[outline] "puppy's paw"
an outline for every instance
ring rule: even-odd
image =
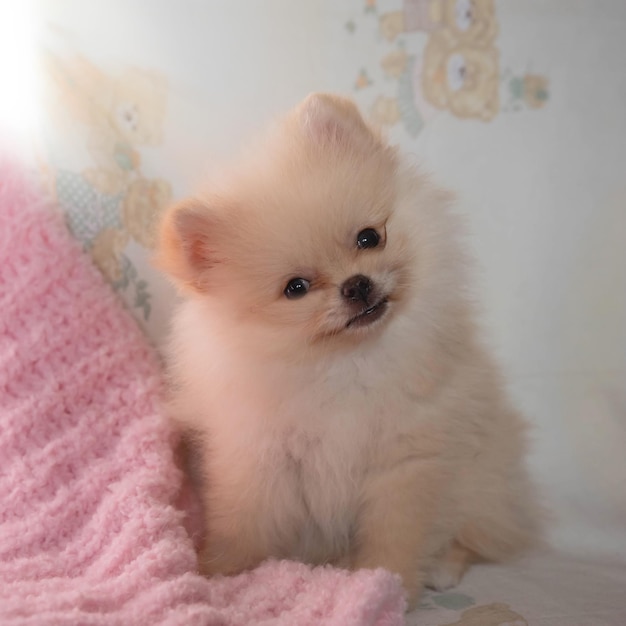
[[[427,574],[424,582],[425,586],[436,591],[443,591],[455,587],[460,581],[463,575],[463,571],[451,566],[450,564],[441,561],[434,564]]]
[[[447,552],[439,559],[435,561],[427,571],[424,584],[429,588],[439,591],[443,591],[454,587],[459,583],[468,567],[471,559],[471,553],[465,548],[456,542],[453,542]]]
[[[417,608],[421,598],[422,594],[423,587],[420,585],[419,587],[412,590],[407,590],[405,585],[405,597],[407,604],[406,612],[410,612]]]

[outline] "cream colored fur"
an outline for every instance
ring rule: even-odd
[[[206,533],[199,563],[205,574],[240,572],[271,556],[352,567],[385,567],[401,575],[413,606],[424,583],[442,588],[456,584],[471,560],[512,558],[534,542],[537,532],[538,507],[524,469],[525,426],[504,395],[498,370],[478,340],[467,292],[466,264],[449,195],[438,189],[365,124],[352,102],[326,95],[313,95],[277,124],[259,144],[207,192],[173,207],[163,219],[158,260],[187,296],[174,319],[170,348],[172,415],[184,431],[193,432],[199,453]],[[350,315],[339,286],[354,274],[367,275],[390,302],[382,318],[364,327],[345,327]],[[287,282],[298,275],[311,281],[311,291],[292,301],[282,294]],[[378,230],[384,241],[376,248],[358,250],[356,235],[367,226]]]

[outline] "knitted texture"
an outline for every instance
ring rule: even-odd
[[[311,568],[298,563],[269,561],[255,570],[236,577],[208,580],[195,573],[195,553],[183,523],[183,514],[172,505],[180,492],[181,476],[172,457],[172,435],[158,405],[159,364],[135,324],[77,244],[71,239],[59,214],[46,205],[18,167],[0,158],[0,623],[4,625],[222,625],[249,626],[254,624],[343,626],[403,624],[404,603],[397,578],[382,570],[351,573],[331,568]]]

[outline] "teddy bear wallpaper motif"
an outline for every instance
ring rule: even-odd
[[[456,39],[450,30],[441,30],[430,35],[424,52],[421,88],[427,101],[438,109],[447,109],[459,118],[474,118],[490,121],[499,112],[499,62],[497,50],[493,45],[482,47]]]
[[[149,319],[151,311],[151,296],[147,280],[143,279],[127,252],[129,245],[134,244],[149,250],[152,246],[152,232],[159,214],[170,201],[172,194],[170,184],[164,179],[146,177],[142,170],[142,149],[157,146],[161,143],[167,100],[167,83],[158,73],[132,67],[123,69],[118,74],[108,73],[80,55],[60,55],[46,49],[42,54],[42,63],[45,73],[45,98],[48,127],[63,135],[63,142],[45,141],[42,170],[50,192],[63,211],[69,228],[89,252],[99,269],[145,322]]]
[[[365,0],[365,7],[361,1],[362,16],[350,20],[351,28],[346,27],[347,36],[355,36],[361,25],[363,31],[371,27],[366,21],[376,20],[376,39],[382,52],[378,68],[362,68],[359,76],[368,75],[368,81],[355,81],[354,90],[376,92],[369,106],[370,116],[374,122],[387,127],[401,125],[410,137],[416,137],[428,121],[442,113],[461,119],[489,122],[501,113],[544,107],[549,97],[548,79],[540,74],[526,72],[521,74],[503,68],[502,56],[497,44],[499,29],[495,0],[407,0],[392,2]],[[380,80],[374,79],[375,70],[382,71]]]

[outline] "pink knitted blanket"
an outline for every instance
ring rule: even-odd
[[[397,579],[383,570],[350,573],[330,568],[312,568],[292,562],[268,562],[253,571],[231,578],[205,579],[196,574],[193,546],[182,524],[183,514],[172,505],[180,490],[181,476],[172,459],[172,436],[157,404],[158,363],[136,326],[86,256],[66,232],[61,216],[44,203],[18,167],[0,159],[0,623],[4,625],[254,625],[402,625],[404,604]]]

